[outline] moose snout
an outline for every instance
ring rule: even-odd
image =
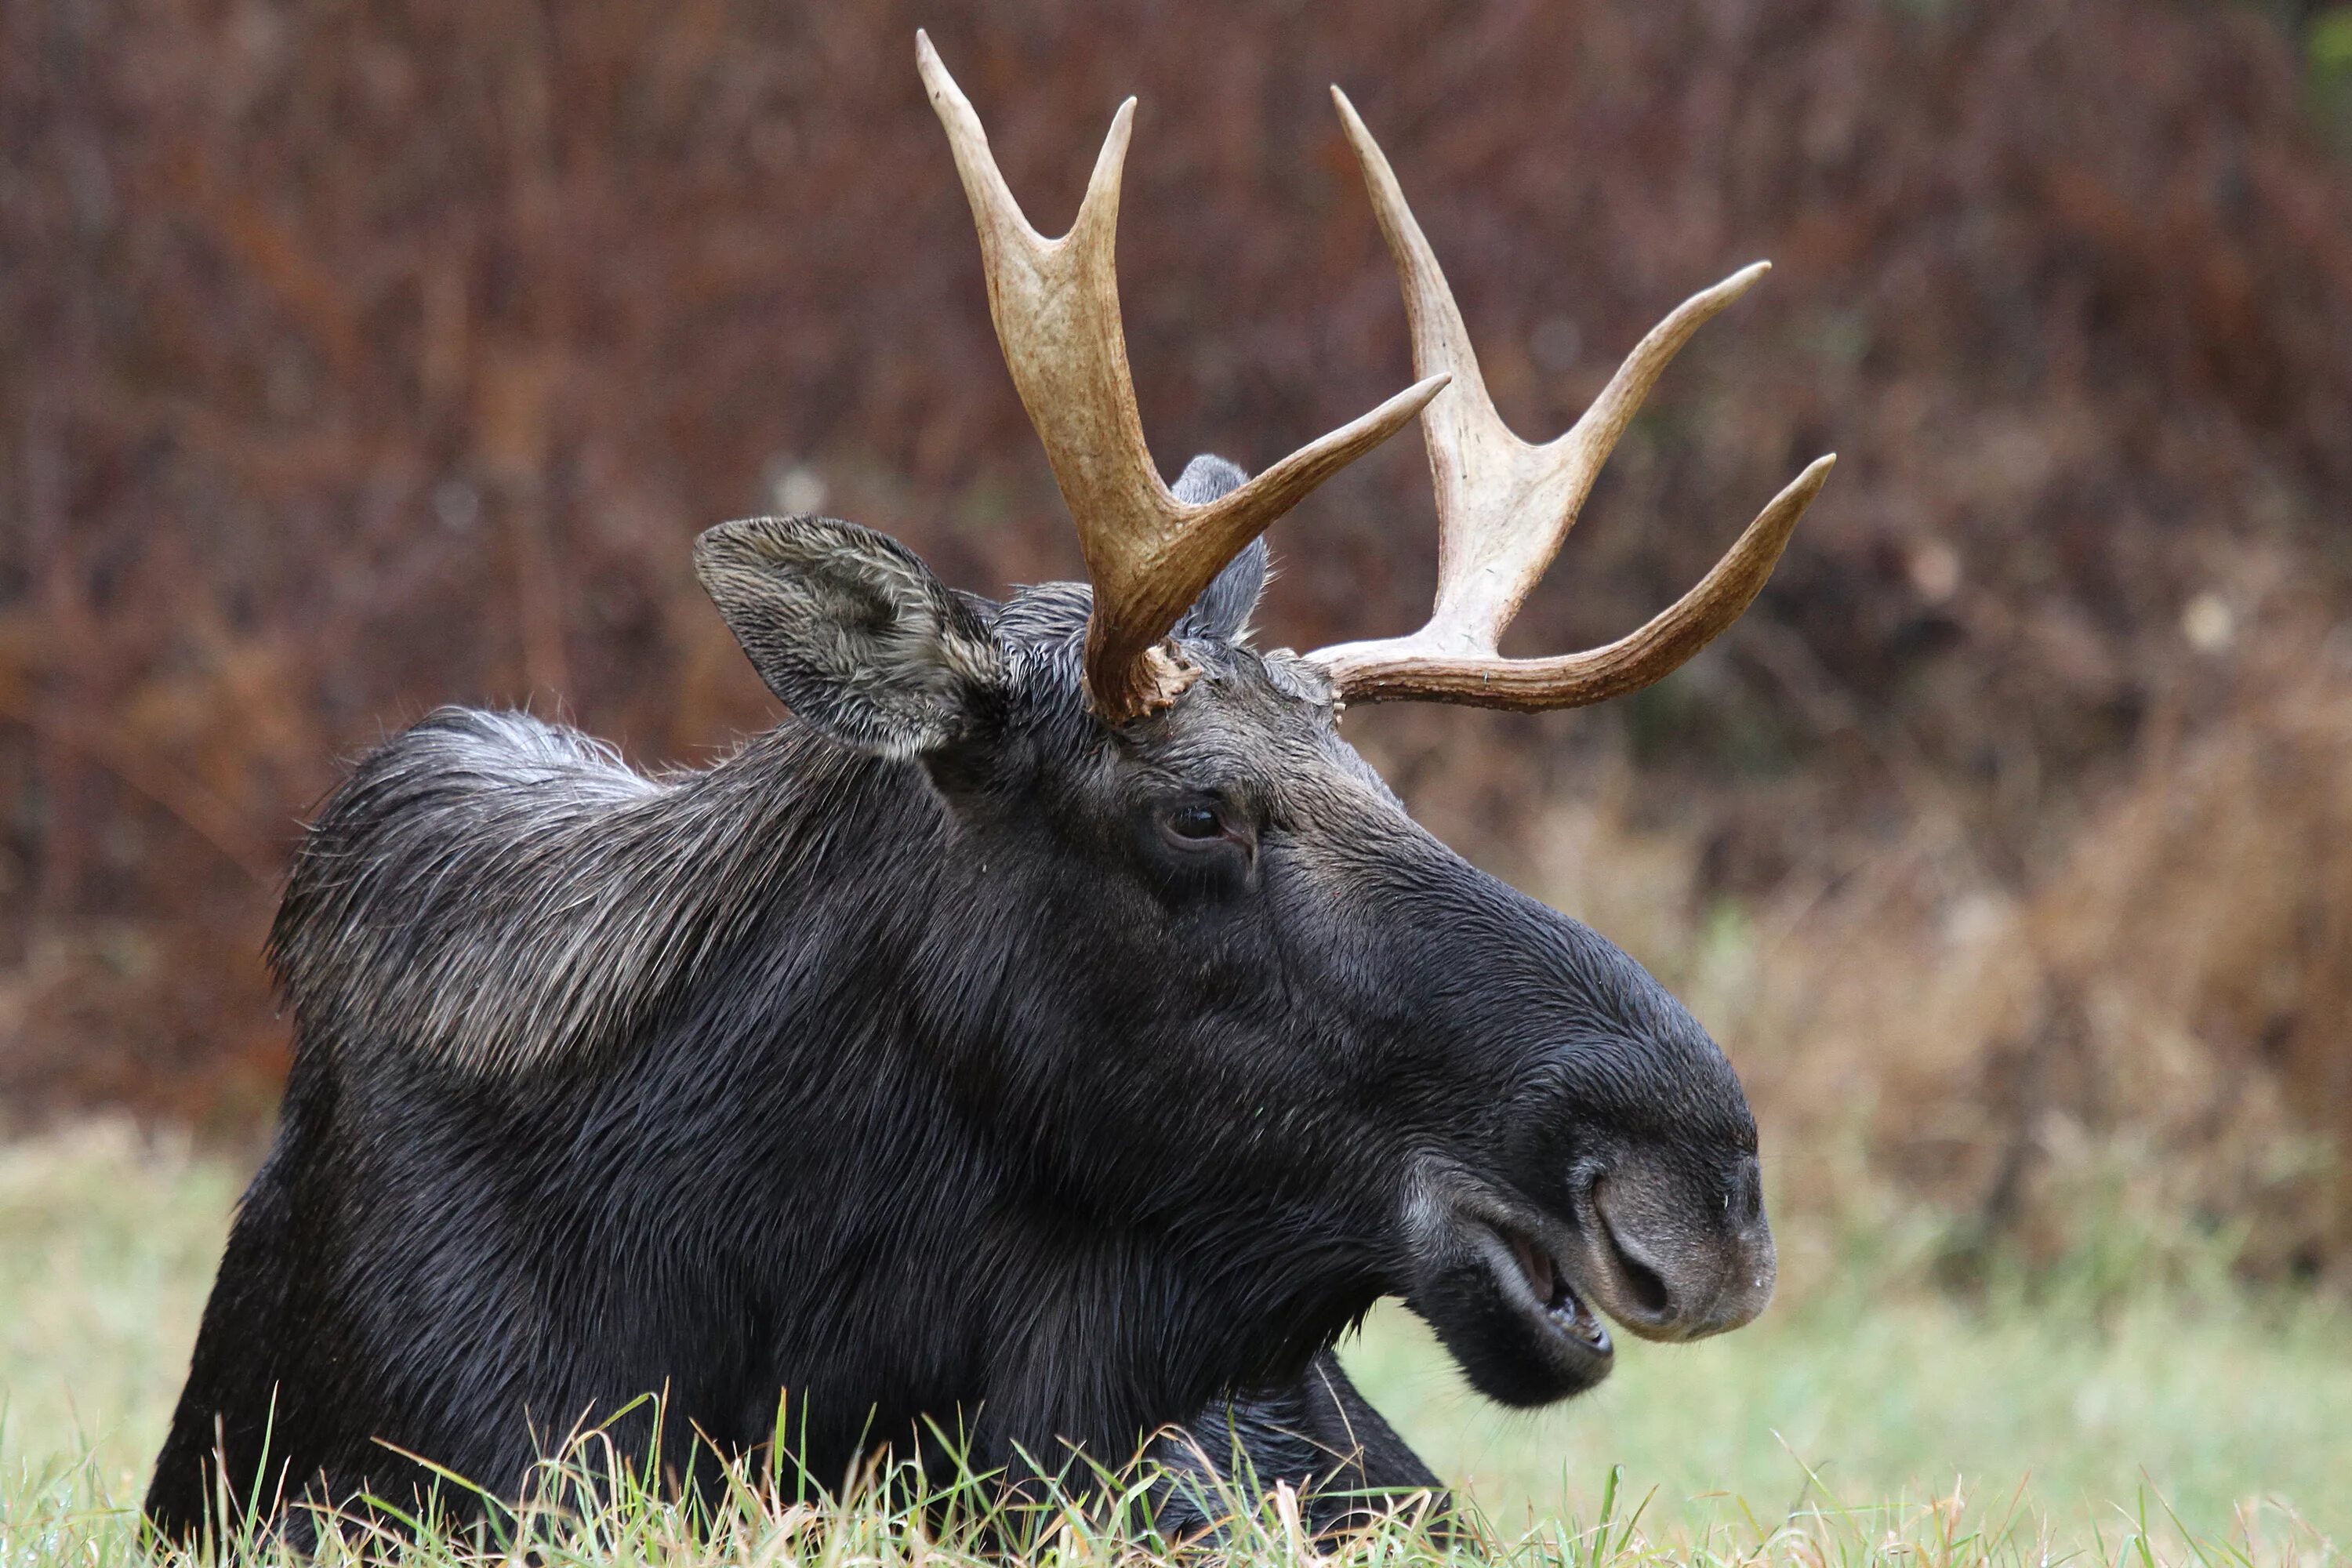
[[[1747,1157],[1721,1182],[1694,1183],[1642,1162],[1627,1163],[1592,1181],[1582,1205],[1590,1284],[1601,1307],[1626,1328],[1643,1338],[1672,1342],[1694,1340],[1741,1327],[1760,1314],[1770,1299],[1777,1275],[1776,1249],[1760,1198],[1760,1176],[1753,1158]]]

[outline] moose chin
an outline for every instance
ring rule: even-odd
[[[1616,644],[1557,658],[1502,658],[1496,648],[1649,386],[1695,329],[1756,281],[1758,265],[1691,299],[1643,340],[1576,427],[1543,447],[1520,442],[1496,416],[1436,258],[1362,122],[1338,101],[1402,277],[1419,383],[1256,476],[1204,456],[1167,486],[1141,437],[1119,323],[1112,246],[1132,103],[1119,109],[1071,233],[1047,241],[1022,217],[969,103],[919,35],[919,63],[975,213],[997,334],[1082,542],[1089,583],[1041,584],[998,602],[950,588],[889,537],[824,517],[761,518],[712,528],[695,547],[699,579],[789,719],[706,771],[645,775],[586,736],[519,714],[444,710],[366,756],[306,833],[268,945],[298,1042],[275,1144],[238,1212],[145,1510],[166,1536],[196,1535],[220,1496],[340,1506],[429,1489],[428,1459],[508,1498],[525,1494],[551,1434],[614,1417],[686,1482],[774,1438],[780,1397],[805,1471],[835,1477],[880,1447],[931,1462],[938,1431],[960,1433],[964,1462],[1018,1474],[1154,1455],[1171,1468],[1162,1522],[1198,1522],[1201,1472],[1293,1482],[1324,1527],[1379,1493],[1441,1485],[1348,1383],[1331,1346],[1382,1297],[1402,1297],[1486,1395],[1519,1406],[1567,1398],[1609,1374],[1613,1331],[1678,1341],[1738,1328],[1764,1308],[1775,1279],[1750,1110],[1719,1047],[1641,967],[1598,934],[1473,868],[1423,831],[1339,732],[1347,704],[1410,699],[1533,710],[1591,703],[1656,681],[1736,619],[1761,587],[1831,459],[1790,484],[1685,598]],[[1419,416],[1435,478],[1441,562],[1434,615],[1411,636],[1297,654],[1252,641],[1268,526],[1318,483]]]

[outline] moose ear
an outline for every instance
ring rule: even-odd
[[[1270,554],[1263,534],[1244,548],[1201,594],[1176,627],[1178,635],[1231,641],[1243,637],[1270,574]],[[1212,454],[1193,457],[1172,489],[1177,500],[1198,506],[1214,501],[1245,483],[1250,476],[1235,464]]]
[[[904,758],[930,751],[965,731],[976,702],[1003,681],[1003,654],[976,609],[950,591],[912,552],[878,532],[829,518],[757,518],[718,525],[700,535],[694,550],[697,574],[764,682],[795,713],[847,743]]]

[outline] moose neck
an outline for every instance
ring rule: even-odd
[[[787,725],[709,771],[670,785],[664,871],[645,879],[667,886],[674,967],[624,1033],[589,1054],[605,1068],[568,1079],[575,1127],[635,1103],[683,1110],[630,1152],[624,1186],[636,1193],[718,1192],[726,1201],[670,1220],[680,1268],[752,1287],[767,1321],[751,1329],[745,1384],[771,1402],[742,1418],[756,1432],[780,1386],[806,1402],[805,1461],[817,1475],[838,1474],[860,1442],[964,1422],[977,1462],[1049,1458],[1072,1442],[1115,1464],[1158,1426],[1191,1418],[1219,1395],[1293,1375],[1379,1294],[1360,1268],[1335,1267],[1370,1216],[1292,1213],[1275,1225],[1259,1203],[1141,1202],[1110,1149],[1083,1152],[1101,1131],[1053,1082],[1066,1054],[1103,1049],[1081,1034],[1035,894],[957,823],[920,766],[847,753]],[[723,842],[700,824],[735,825]]]

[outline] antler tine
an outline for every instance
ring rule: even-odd
[[[1738,617],[1768,579],[1795,523],[1825,479],[1834,456],[1817,460],[1771,502],[1696,587],[1640,630],[1602,648],[1551,658],[1506,660],[1496,654],[1500,637],[1573,526],[1601,468],[1660,374],[1697,329],[1743,294],[1769,267],[1757,262],[1682,303],[1641,341],[1583,416],[1562,437],[1540,446],[1523,441],[1506,426],[1486,392],[1459,309],[1389,163],[1345,95],[1335,86],[1332,96],[1360,162],[1403,289],[1417,373],[1450,373],[1454,395],[1433,401],[1423,416],[1440,518],[1439,584],[1431,620],[1410,637],[1329,647],[1312,655],[1346,699],[1360,701],[1417,699],[1526,710],[1582,705],[1646,686],[1669,673]]]
[[[979,231],[993,322],[1009,368],[1076,527],[1096,596],[1087,642],[1086,679],[1095,707],[1115,723],[1168,705],[1187,688],[1193,674],[1159,646],[1177,619],[1232,558],[1319,483],[1408,422],[1446,383],[1443,374],[1430,376],[1353,422],[1302,448],[1216,501],[1194,506],[1179,500],[1162,480],[1140,430],[1117,293],[1114,249],[1121,176],[1136,100],[1120,105],[1103,146],[1077,216],[1066,236],[1049,240],[1030,226],[992,158],[982,122],[922,32],[918,32],[919,66],[929,97],[946,131]]]

